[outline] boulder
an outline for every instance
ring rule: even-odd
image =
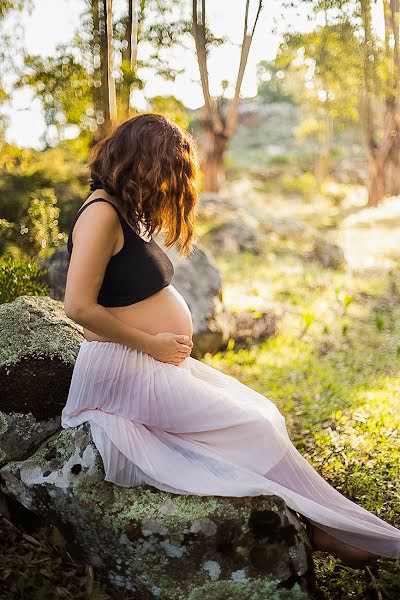
[[[238,234],[243,240],[245,246],[251,243],[262,251],[266,241],[273,235],[281,239],[300,240],[308,241],[313,239],[317,233],[316,229],[311,225],[293,218],[277,216],[262,204],[239,198],[208,194],[202,196],[199,208],[199,213],[204,222],[212,223],[212,227],[203,239],[212,244],[214,235],[218,233],[220,227],[222,233],[226,228],[228,233],[234,235],[234,226],[236,225]]]
[[[223,300],[221,276],[217,266],[205,249],[195,245],[192,254],[184,259],[180,258],[175,247],[168,249],[163,246],[164,236],[159,233],[155,238],[157,242],[168,255],[174,266],[174,275],[171,283],[185,299],[191,311],[193,322],[193,344],[192,357],[200,357],[208,352],[213,353],[225,349],[228,339],[234,335],[235,327],[234,319],[224,305]],[[52,298],[63,301],[65,292],[65,286],[69,261],[69,255],[65,244],[40,265],[49,271],[44,276],[44,281],[50,288],[50,294]]]
[[[309,597],[313,573],[309,541],[296,513],[288,508],[283,500],[277,496],[233,497],[204,496],[166,493],[146,484],[128,488],[105,481],[101,458],[93,442],[88,423],[75,428],[63,430],[53,435],[29,459],[11,462],[0,469],[4,491],[34,513],[53,523],[61,532],[71,553],[94,566],[96,575],[132,592],[138,592],[140,598],[158,597],[172,600],[237,599],[305,599]]]
[[[67,245],[63,244],[50,256],[42,261],[40,265],[42,268],[47,269],[47,273],[43,277],[45,283],[50,287],[51,293],[51,297],[57,300],[63,301],[65,292],[67,274],[70,257],[67,249]]]
[[[0,380],[2,391],[0,402],[0,513],[7,515],[9,506],[16,515],[15,504],[55,527],[62,533],[71,553],[94,565],[98,576],[130,591],[138,590],[141,598],[159,597],[174,600],[180,599],[257,598],[296,599],[307,598],[313,575],[309,541],[296,513],[288,508],[280,497],[262,496],[244,498],[169,494],[149,485],[125,488],[106,481],[102,461],[93,441],[88,422],[76,428],[60,429],[60,413],[65,404],[73,368],[82,338],[81,327],[66,317],[61,303],[48,297],[20,296],[12,303],[0,305]]]
[[[309,259],[318,263],[325,268],[340,269],[344,269],[347,263],[342,248],[336,244],[321,238],[316,237],[313,247],[308,256]]]
[[[247,348],[252,345],[262,342],[271,337],[276,335],[278,326],[279,316],[272,312],[264,312],[242,311],[235,315],[236,331],[234,342],[235,351],[242,348]]]
[[[209,229],[205,237],[207,245],[219,252],[234,253],[243,252],[247,251],[258,256],[263,251],[267,237],[259,232],[258,228],[238,219],[234,219],[226,222],[221,223]]]
[[[66,317],[61,303],[48,297],[36,297],[27,295],[18,297],[14,302],[0,304],[0,387],[1,391],[0,408],[0,464],[6,461],[23,458],[36,448],[46,438],[59,429],[61,411],[66,400],[73,368],[80,344],[83,339],[82,328]]]

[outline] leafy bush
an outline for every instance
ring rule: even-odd
[[[287,174],[283,176],[281,182],[282,190],[291,193],[295,193],[299,194],[305,198],[311,197],[315,190],[316,186],[315,177],[313,173],[309,171],[307,171],[298,175],[293,175]]]
[[[15,225],[11,222],[6,219],[0,219],[0,254],[4,254],[8,241],[12,240]]]
[[[49,295],[50,288],[39,279],[47,273],[47,269],[41,269],[38,265],[35,260],[29,257],[18,258],[16,259],[9,255],[5,255],[0,260],[0,304],[14,301],[18,297],[22,295],[29,295],[40,296]]]
[[[333,181],[326,181],[321,184],[320,192],[326,197],[330,199],[335,205],[339,206],[345,199],[349,192],[349,186],[345,184],[340,183]]]
[[[9,254],[9,245],[15,244],[24,253],[30,255],[35,255],[41,258],[45,258],[51,254],[53,249],[66,241],[66,234],[60,233],[58,225],[59,213],[59,209],[56,205],[57,201],[53,188],[43,188],[29,194],[29,201],[25,212],[16,222],[12,222],[5,219],[0,219],[0,249],[3,253],[7,248]]]
[[[280,153],[282,154],[277,154],[270,157],[268,161],[270,165],[278,166],[283,165],[289,165],[294,163],[295,162],[295,158],[292,154],[284,153]]]

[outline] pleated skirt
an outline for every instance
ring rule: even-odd
[[[74,367],[66,404],[62,412],[62,428],[74,427],[89,421],[94,442],[103,460],[106,480],[125,487],[148,484],[161,490],[177,494],[237,496],[277,495],[284,499],[288,506],[343,542],[385,557],[400,558],[400,530],[348,499],[324,480],[295,447],[288,436],[284,417],[272,401],[235,378],[190,356],[177,365],[162,362],[143,352],[119,343],[84,340],[81,344]]]

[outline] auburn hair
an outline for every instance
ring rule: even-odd
[[[139,234],[139,223],[143,224],[145,230],[150,235],[162,231],[165,236],[164,243],[167,248],[180,241],[179,255],[184,257],[192,253],[194,240],[195,208],[198,197],[199,158],[196,144],[192,136],[163,115],[151,113],[143,113],[135,116],[122,123],[93,147],[89,166],[91,192],[101,188],[116,198],[126,214],[127,220],[134,230]]]

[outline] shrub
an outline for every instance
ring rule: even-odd
[[[332,201],[332,203],[338,206],[342,204],[349,192],[349,186],[345,184],[340,183],[333,181],[326,181],[321,184],[320,191],[323,195]]]
[[[291,193],[295,193],[299,194],[305,198],[308,198],[314,193],[316,184],[314,175],[311,171],[307,171],[298,175],[284,175],[281,182],[282,190]]]
[[[38,265],[35,260],[29,257],[14,258],[10,255],[5,255],[0,260],[0,304],[14,301],[18,297],[22,295],[29,295],[40,296],[49,295],[51,289],[39,279],[47,273],[47,269],[41,269]]]
[[[46,258],[51,254],[53,249],[58,247],[60,243],[65,242],[65,234],[59,232],[58,222],[59,216],[59,209],[56,205],[57,201],[53,188],[44,188],[30,194],[30,202],[26,213],[21,219],[18,226],[14,227],[14,233],[13,240],[25,253],[38,255],[41,258]]]

